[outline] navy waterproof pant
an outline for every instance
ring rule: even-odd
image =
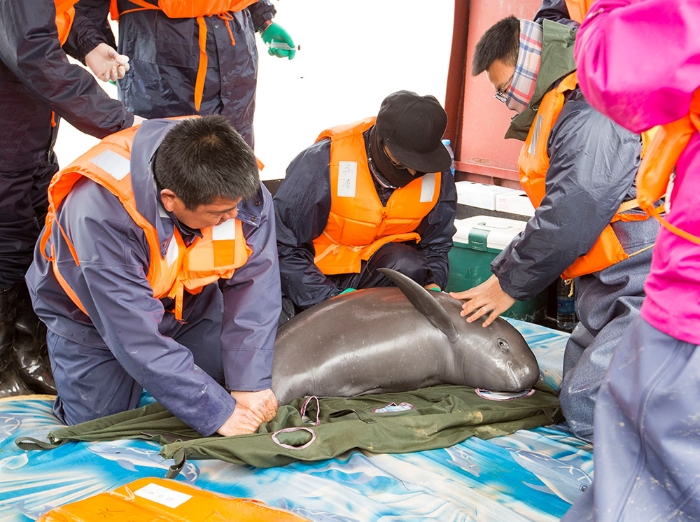
[[[50,161],[45,164],[20,172],[8,172],[0,170],[0,290],[5,290],[22,281],[33,259],[34,247],[43,227],[48,205],[47,190],[52,177],[59,170],[56,161]]]
[[[424,285],[433,281],[425,281],[430,271],[425,255],[413,246],[401,243],[389,243],[379,248],[367,262],[362,264],[362,268],[359,273],[343,274],[329,277],[339,289],[353,288],[357,289],[378,287],[395,286],[392,282],[376,269],[380,268],[387,268],[395,270],[410,278],[419,284]]]
[[[627,329],[639,315],[644,297],[644,284],[650,269],[652,247],[655,240],[659,225],[654,219],[638,222],[615,222],[613,227],[623,247],[630,257],[602,271],[580,277],[576,281],[576,306],[580,321],[572,333],[565,349],[560,398],[563,413],[572,432],[583,440],[592,441],[594,428],[593,423],[596,396],[615,349]]]
[[[80,343],[78,338],[69,339],[48,331],[47,338],[50,359],[58,395],[54,405],[54,413],[58,419],[66,424],[71,425],[136,408],[143,389],[125,370],[107,346],[88,346]],[[215,282],[207,286],[197,295],[186,294],[183,306],[183,322],[178,322],[173,314],[166,312],[159,327],[161,335],[171,337],[192,352],[195,364],[220,383],[224,385],[224,376],[220,338],[222,326],[223,308],[222,294]]]
[[[657,330],[640,317],[633,324],[617,348],[598,395],[595,414],[594,459],[595,477],[593,483],[565,515],[561,522],[595,521],[600,522],[634,522],[647,521],[682,522],[700,520],[700,459],[697,454],[700,443],[700,346],[680,341]]]

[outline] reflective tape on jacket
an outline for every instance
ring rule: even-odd
[[[132,142],[139,127],[132,127],[107,137],[102,142],[55,175],[49,187],[48,195],[49,205],[45,229],[40,241],[41,253],[52,263],[54,273],[65,292],[83,312],[88,314],[77,296],[60,273],[55,260],[52,239],[53,225],[58,227],[77,265],[81,264],[71,240],[56,220],[56,213],[63,201],[76,183],[85,177],[101,185],[117,197],[135,223],[143,230],[149,247],[150,263],[146,274],[155,298],[172,297],[175,301],[175,314],[178,319],[182,319],[182,304],[185,289],[192,294],[199,293],[203,287],[222,278],[231,278],[236,269],[244,265],[251,252],[244,239],[241,222],[236,219],[228,220],[219,226],[201,229],[202,237],[198,237],[187,247],[176,227],[163,256],[157,230],[137,209],[131,181],[130,163]]]
[[[392,242],[420,241],[420,235],[414,231],[423,219],[434,207],[440,196],[441,173],[429,173],[394,191],[384,207],[377,193],[369,166],[363,133],[374,125],[375,118],[368,118],[358,122],[324,130],[316,140],[331,139],[330,167],[331,206],[327,224],[322,234],[314,240],[315,256],[314,261],[323,274],[360,273],[362,260],[368,260],[382,245]]]
[[[550,133],[563,107],[566,93],[576,88],[577,83],[576,71],[564,78],[558,85],[544,96],[519,156],[518,165],[521,184],[534,206],[539,207],[546,191],[545,182],[550,163],[547,148]],[[602,270],[630,257],[624,250],[612,227],[608,224],[587,254],[579,257],[561,276],[566,279],[570,279]],[[621,205],[611,222],[622,220],[626,221],[647,219],[649,217],[640,214],[630,215],[621,213],[637,206],[636,199]]]

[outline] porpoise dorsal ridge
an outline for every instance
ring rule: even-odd
[[[433,324],[437,328],[447,336],[451,343],[456,343],[460,336],[451,318],[445,310],[433,296],[431,291],[427,290],[422,286],[400,272],[386,268],[379,268],[378,271],[382,273],[392,281],[400,290],[413,306]]]

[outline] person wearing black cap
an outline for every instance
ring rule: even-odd
[[[436,98],[402,90],[386,96],[376,117],[329,129],[321,133],[313,145],[300,153],[291,163],[274,199],[276,216],[277,238],[283,294],[293,303],[295,310],[303,310],[350,289],[390,286],[391,282],[376,269],[386,267],[399,271],[425,287],[438,291],[445,287],[448,276],[448,255],[455,230],[456,194],[454,180],[450,174],[451,156],[441,141],[447,122],[447,115]],[[282,322],[294,313],[286,301]]]

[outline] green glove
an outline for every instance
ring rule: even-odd
[[[282,58],[287,56],[289,60],[294,58],[296,52],[296,48],[293,40],[284,28],[278,24],[273,22],[262,32],[261,37],[264,43],[266,43],[268,47],[268,54]]]
[[[357,289],[352,288],[348,288],[338,294],[339,295],[341,295],[349,293],[354,291]]]

